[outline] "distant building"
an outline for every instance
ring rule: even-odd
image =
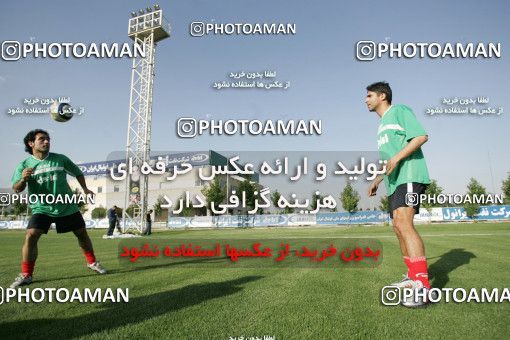
[[[202,180],[199,176],[199,168],[206,174],[210,174],[212,166],[228,165],[228,158],[214,151],[203,151],[151,156],[151,161],[162,160],[167,166],[165,174],[149,175],[148,208],[151,209],[157,201],[158,197],[165,195],[173,202],[177,202],[184,195],[186,191],[190,193],[190,197],[196,202],[194,198],[197,194],[202,196],[201,190],[210,182]],[[87,206],[87,211],[83,214],[87,218],[91,218],[91,213],[94,208],[99,207],[109,208],[115,205],[125,210],[126,180],[113,180],[111,174],[111,168],[117,169],[118,165],[125,162],[125,160],[111,160],[107,161],[77,164],[84,174],[89,189],[96,193],[94,205]],[[228,186],[227,193],[231,193],[246,178],[236,175],[217,175],[222,186]],[[166,180],[172,173],[174,165],[178,166],[182,163],[188,163],[192,165],[192,170],[183,175],[179,175],[173,180]],[[69,183],[72,189],[81,187],[74,177],[69,176]],[[206,215],[206,209],[195,209],[195,215]],[[255,174],[250,180],[258,183],[258,174]],[[167,218],[167,211],[161,218]]]

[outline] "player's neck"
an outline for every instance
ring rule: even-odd
[[[33,152],[32,156],[37,159],[39,160],[43,160],[44,159],[48,156],[49,152],[48,150],[46,153],[37,151],[33,151]]]
[[[376,111],[378,115],[379,115],[381,119],[387,111],[391,108],[391,105],[384,101],[377,107]]]

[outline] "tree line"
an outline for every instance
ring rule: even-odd
[[[201,191],[205,198],[207,206],[201,209],[195,209],[191,207],[184,207],[178,216],[185,216],[206,215],[208,209],[213,216],[214,214],[211,209],[211,205],[217,207],[227,199],[227,188],[217,177],[208,185],[203,187]],[[247,210],[252,210],[255,206],[255,202],[260,196],[259,192],[262,188],[260,184],[246,179],[239,184],[236,190],[235,194],[241,200],[242,193],[245,193]],[[342,190],[339,197],[342,207],[346,212],[353,213],[359,210],[360,195],[349,181]],[[26,203],[15,202],[9,206],[2,208],[2,214],[4,218],[8,216],[12,218],[17,218],[21,216],[30,216],[31,212]],[[467,188],[466,195],[487,195],[487,191],[485,187],[478,182],[475,178],[470,178]],[[443,188],[438,184],[437,180],[432,180],[430,185],[426,189],[425,194],[436,197],[444,192]],[[510,171],[506,180],[502,181],[501,191],[504,197],[504,204],[510,204]],[[152,208],[156,218],[163,216],[164,211],[161,207],[165,201],[162,196],[159,196],[154,204]],[[462,204],[466,211],[467,216],[471,217],[479,211],[480,205],[475,202]],[[106,217],[107,209],[101,206],[94,208],[91,212],[92,218],[100,219]],[[317,202],[325,197],[321,195],[313,192],[310,202],[310,210],[315,210],[317,206]],[[388,196],[383,196],[380,200],[378,208],[383,211],[388,211]],[[271,195],[271,202],[275,208],[282,194],[277,189]],[[435,207],[442,207],[443,205],[436,202],[424,202],[421,206],[429,211]],[[276,212],[286,214],[295,213],[294,208],[287,207]],[[82,214],[88,210],[87,204],[80,202],[79,207]],[[132,215],[134,206],[127,207],[127,213]],[[260,208],[257,214],[269,213]],[[73,193],[79,195],[80,193],[79,189],[75,189]],[[246,212],[241,211],[231,212],[241,214]],[[335,212],[336,208],[328,211]],[[122,216],[122,209],[119,215]]]

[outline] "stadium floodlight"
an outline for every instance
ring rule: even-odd
[[[154,8],[156,11],[161,9],[160,8],[160,7],[157,3],[156,5],[155,3]]]
[[[147,6],[146,11],[148,13],[152,12],[152,10],[149,6],[148,8]]]
[[[134,10],[133,12],[132,10],[131,15],[133,18],[137,16],[136,12]]]
[[[145,13],[140,9],[140,15],[129,19],[128,36],[134,40],[134,44],[145,52],[144,57],[140,54],[133,57],[131,73],[131,79],[129,113],[126,150],[126,162],[130,162],[139,169],[145,163],[150,161],[151,127],[155,56],[156,43],[170,36],[170,28],[160,10],[154,13]],[[131,228],[138,229],[141,233],[146,227],[146,216],[148,209],[148,176],[141,176],[133,174],[136,176],[126,176],[125,185],[125,205],[123,211],[123,232]],[[155,14],[160,14],[158,20],[151,20]]]
[[[139,10],[139,15],[143,15],[144,14],[144,10],[142,9]]]

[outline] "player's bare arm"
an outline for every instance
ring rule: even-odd
[[[76,178],[83,190],[85,195],[89,195],[89,194],[93,196],[96,194],[88,188],[86,184],[86,182],[84,176],[77,176]]]
[[[428,135],[418,136],[414,138],[399,152],[387,162],[386,167],[386,175],[390,175],[397,166],[399,162],[406,158],[413,153],[419,148],[426,142],[428,141]]]
[[[25,168],[22,173],[22,177],[18,182],[13,185],[13,190],[17,193],[22,192],[26,187],[27,182],[29,178],[33,173],[34,169],[32,168]]]
[[[378,175],[371,184],[368,190],[368,196],[375,196],[378,188],[379,184],[383,181],[384,177],[383,175]]]

